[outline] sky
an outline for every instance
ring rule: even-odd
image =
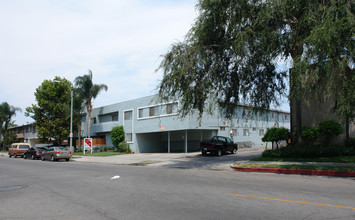
[[[55,76],[64,77],[73,83],[76,77],[87,74],[89,69],[93,72],[93,83],[98,84],[104,84],[108,85],[108,91],[101,92],[93,102],[94,108],[155,94],[157,85],[162,78],[162,73],[156,70],[162,60],[161,56],[167,52],[173,43],[183,41],[185,36],[192,26],[198,14],[195,8],[196,0],[30,0],[0,0],[0,103],[7,102],[11,105],[22,109],[13,119],[17,125],[21,125],[34,122],[31,118],[24,116],[25,108],[36,104],[34,93],[44,80],[53,80]]]
[[[55,76],[63,77],[74,83],[75,77],[87,74],[89,69],[93,72],[93,83],[98,84],[105,83],[108,87],[108,91],[100,93],[94,101],[94,107],[98,107],[155,94],[155,88],[162,77],[161,73],[155,71],[162,60],[161,56],[167,52],[172,44],[183,40],[197,16],[195,8],[196,0],[190,0],[66,0],[0,0],[0,102],[7,102],[11,105],[23,109],[13,118],[18,126],[33,122],[32,118],[24,116],[25,108],[36,103],[34,93],[44,80],[53,80]]]

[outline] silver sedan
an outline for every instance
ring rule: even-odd
[[[41,158],[43,161],[46,160],[56,161],[60,159],[64,159],[67,161],[69,161],[72,156],[72,152],[63,147],[50,147],[47,151],[43,153]]]

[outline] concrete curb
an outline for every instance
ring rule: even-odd
[[[355,171],[344,171],[324,170],[319,170],[301,169],[297,169],[277,168],[264,168],[244,167],[238,167],[231,165],[231,168],[237,171],[246,172],[258,172],[277,173],[288,174],[309,175],[321,175],[330,176],[351,177],[355,177]]]

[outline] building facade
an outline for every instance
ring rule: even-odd
[[[290,128],[290,113],[281,111],[270,111],[266,114],[254,114],[249,111],[247,106],[238,106],[236,113],[231,119],[226,119],[218,110],[212,115],[204,113],[200,121],[198,118],[198,113],[193,113],[184,118],[180,118],[178,114],[180,103],[176,101],[165,103],[155,103],[156,96],[150,96],[96,108],[93,109],[91,117],[91,132],[90,136],[94,139],[100,139],[105,141],[99,141],[102,146],[113,146],[110,134],[112,128],[123,125],[126,136],[126,142],[130,144],[131,150],[136,153],[159,152],[190,152],[197,151],[199,146],[199,141],[210,139],[213,135],[229,136],[242,147],[262,147],[266,145],[261,140],[268,127],[281,127]],[[82,122],[83,136],[87,136],[87,116],[85,113],[82,117]]]

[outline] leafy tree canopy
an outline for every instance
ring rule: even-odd
[[[73,87],[70,81],[67,80],[67,79],[56,76],[54,80],[45,80],[36,90],[34,94],[36,99],[37,104],[32,104],[32,106],[26,108],[26,116],[29,116],[34,119],[37,132],[40,139],[45,140],[52,138],[58,141],[62,138],[66,138],[69,134],[70,124],[70,98],[71,100],[70,92]]]
[[[10,105],[6,102],[4,102],[0,104],[0,132],[3,139],[3,143],[7,145],[13,142],[13,135],[9,134],[8,133],[7,131],[9,127],[14,126],[14,121],[12,121],[12,117],[15,116],[17,111],[20,111],[21,113],[21,108],[15,107],[11,105]]]
[[[158,70],[163,70],[163,77],[158,87],[158,93],[161,100],[169,100],[179,97],[182,105],[181,112],[183,116],[196,109],[201,113],[205,110],[211,110],[214,103],[226,110],[227,116],[231,116],[234,112],[236,104],[249,104],[257,109],[269,109],[272,104],[279,104],[279,99],[287,90],[287,70],[283,70],[277,67],[279,62],[291,61],[293,65],[290,78],[290,99],[299,100],[302,92],[317,88],[319,81],[325,81],[329,90],[336,98],[340,98],[339,94],[347,93],[352,86],[346,84],[354,73],[351,66],[354,62],[354,1],[348,0],[308,1],[280,0],[220,0],[216,1],[200,0],[196,6],[199,13],[195,23],[186,36],[185,41],[173,44],[170,49],[164,56]],[[349,102],[345,100],[338,105],[351,106]],[[296,130],[301,131],[301,127]]]

